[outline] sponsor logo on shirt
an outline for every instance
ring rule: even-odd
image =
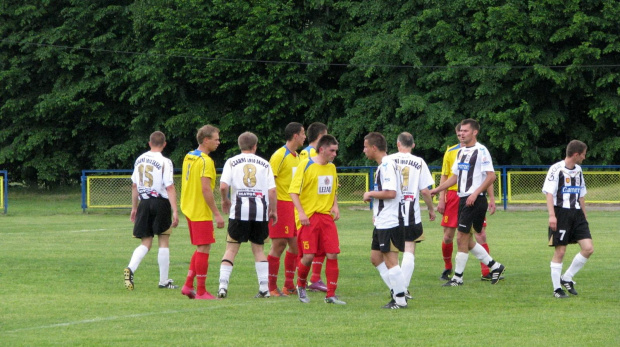
[[[414,201],[415,199],[415,195],[404,195],[404,201]]]
[[[470,165],[469,163],[459,163],[458,165],[458,169],[462,171],[469,171]]]
[[[562,189],[562,193],[565,194],[579,194],[581,188],[576,186],[564,186]]]
[[[331,194],[332,190],[332,177],[330,176],[319,176],[318,183],[318,194],[320,195]]]

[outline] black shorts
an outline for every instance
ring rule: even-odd
[[[481,233],[486,216],[486,212],[488,208],[488,202],[485,195],[479,195],[472,206],[466,206],[466,201],[468,197],[461,197],[459,202],[458,223],[458,232],[469,233],[472,228],[478,233]]]
[[[234,243],[244,243],[249,241],[254,244],[263,245],[269,236],[269,228],[268,226],[269,222],[261,221],[245,221],[234,219],[229,219],[227,242]]]
[[[548,245],[552,247],[577,243],[577,241],[584,239],[591,239],[591,234],[589,228],[589,224],[586,219],[582,209],[567,209],[559,207],[555,207],[555,213],[557,221],[557,226],[556,231],[552,231],[549,227],[548,232]]]
[[[406,226],[404,226],[404,241],[407,242],[414,242],[418,243],[426,239],[424,238],[422,223],[417,223],[417,224]]]
[[[157,235],[163,234],[169,231],[172,223],[171,216],[172,216],[170,203],[168,199],[162,198],[151,198],[141,200],[138,205],[133,232],[133,236],[137,238],[150,237]]]
[[[403,225],[398,226],[393,228],[385,229],[379,229],[375,228],[373,231],[371,247],[371,250],[377,250],[383,252],[381,253],[404,251],[405,243]]]

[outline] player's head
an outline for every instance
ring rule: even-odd
[[[295,122],[290,122],[285,128],[285,140],[288,142],[295,142],[296,147],[301,147],[304,142],[306,137],[304,128],[302,124]]]
[[[458,135],[461,143],[468,146],[475,144],[477,135],[480,129],[479,124],[476,120],[472,119],[464,119],[460,124],[459,135]]]
[[[211,125],[205,125],[198,130],[196,137],[197,141],[199,145],[206,145],[209,151],[214,151],[218,147],[220,142],[219,135],[219,129]],[[207,140],[205,144],[205,139]]]
[[[166,141],[165,134],[160,131],[156,131],[151,134],[149,139],[149,143],[151,147],[161,147],[165,146]]]
[[[415,145],[413,135],[407,132],[403,132],[401,133],[400,133],[397,139],[397,144],[401,144],[399,145],[406,148],[411,148]]]
[[[256,135],[251,132],[243,132],[238,138],[238,144],[241,151],[250,151],[254,149],[258,142],[258,139]]]
[[[317,148],[318,154],[324,157],[328,162],[332,162],[335,158],[337,154],[338,148],[338,142],[334,136],[326,134],[320,138],[317,144]]]
[[[580,165],[585,158],[585,155],[587,150],[587,146],[584,142],[577,140],[573,140],[571,141],[570,141],[566,148],[566,158],[570,158],[577,154],[576,159],[576,163]]]
[[[315,122],[310,124],[307,130],[306,134],[308,142],[311,143],[319,139],[326,134],[327,134],[328,130],[327,126],[324,124],[319,122]]]
[[[377,132],[371,132],[364,137],[364,153],[368,159],[378,161],[379,154],[387,152],[387,143],[384,136]]]

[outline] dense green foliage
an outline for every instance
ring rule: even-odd
[[[221,128],[222,146],[214,155],[219,166],[235,149],[237,134],[249,129],[260,136],[259,154],[266,156],[283,144],[283,128],[290,121],[326,123],[341,143],[337,165],[365,164],[361,140],[368,131],[382,131],[392,144],[400,131],[411,131],[417,140],[416,152],[435,164],[440,162],[444,147],[455,142],[453,126],[464,117],[478,118],[482,126],[480,139],[491,151],[497,164],[547,164],[561,158],[566,142],[575,137],[590,145],[588,164],[610,164],[619,163],[620,79],[620,3],[614,1],[500,0],[408,1],[333,1],[155,0],[113,1],[89,0],[39,1],[31,5],[21,1],[9,0],[0,2],[0,168],[9,170],[12,179],[50,184],[74,181],[82,169],[130,168],[135,157],[145,150],[148,135],[157,128],[168,135],[168,154],[178,166],[185,152],[195,146],[195,130],[203,124],[212,123]]]

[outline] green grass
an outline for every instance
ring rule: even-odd
[[[256,277],[249,245],[243,245],[235,264],[227,299],[218,301],[194,301],[182,296],[178,290],[158,290],[157,246],[147,255],[135,275],[136,290],[129,292],[123,287],[122,272],[139,241],[133,239],[127,210],[93,211],[86,214],[81,212],[79,192],[68,191],[59,193],[20,192],[10,195],[9,215],[0,216],[1,249],[0,254],[0,340],[4,346],[95,345],[217,345],[232,346],[255,345],[456,345],[595,346],[620,344],[617,327],[620,323],[617,234],[620,217],[617,212],[590,210],[589,215],[596,252],[576,278],[579,296],[560,301],[552,297],[549,266],[552,250],[546,246],[546,211],[500,211],[489,217],[488,239],[492,254],[507,267],[506,280],[494,286],[479,280],[479,265],[473,257],[469,259],[463,287],[442,288],[438,277],[443,267],[440,250],[442,232],[438,222],[424,222],[426,241],[417,246],[416,267],[411,286],[414,296],[407,310],[390,311],[379,308],[388,301],[387,290],[369,260],[369,246],[372,227],[370,211],[341,206],[342,218],[338,223],[341,239],[339,294],[348,306],[325,305],[320,293],[310,293],[311,303],[304,306],[295,298],[252,299],[257,290]],[[171,277],[182,284],[193,248],[189,243],[186,222],[182,221],[171,237]],[[210,261],[208,290],[216,292],[220,261],[225,246],[223,230],[218,230]],[[579,247],[570,245],[564,264],[566,269]]]

